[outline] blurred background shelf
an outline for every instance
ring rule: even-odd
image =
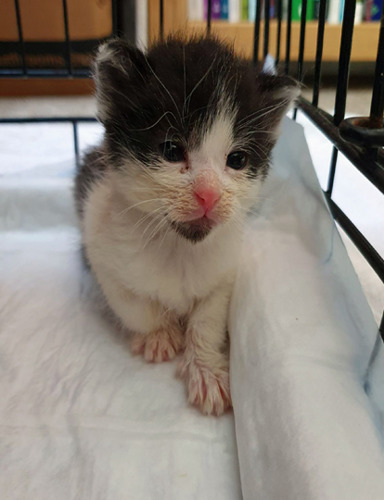
[[[49,68],[53,65],[63,66],[62,54],[65,50],[65,40],[62,22],[62,0],[52,0],[47,8],[46,0],[34,0],[34,6],[41,6],[32,10],[30,0],[19,0],[28,68],[32,68],[39,64]],[[68,8],[68,26],[71,39],[71,63],[74,68],[89,66],[97,45],[111,34],[112,26],[112,9],[111,0],[67,0]],[[93,93],[93,82],[79,78],[51,79],[35,78],[23,79],[5,78],[3,74],[0,80],[0,96],[33,95],[72,95]],[[160,0],[125,0],[118,5],[124,6],[125,10],[120,17],[126,24],[124,32],[128,34],[128,38],[144,46],[158,38],[160,22],[159,11]],[[351,59],[351,73],[353,77],[367,75],[372,78],[379,32],[379,22],[366,22],[355,25]],[[20,48],[13,0],[0,1],[0,66],[20,67]],[[188,0],[164,0],[164,34],[177,31],[186,34],[205,32],[207,24],[203,21],[192,21],[188,19]],[[254,32],[253,23],[246,21],[231,23],[227,21],[212,21],[212,32],[221,38],[233,43],[237,51],[249,59],[252,55]],[[340,47],[341,25],[326,24],[325,29],[322,71],[324,80],[330,79],[332,85],[335,79]],[[304,79],[311,78],[315,57],[318,25],[316,21],[307,21],[304,57],[305,64]],[[299,48],[300,22],[292,21],[290,60],[297,61]],[[277,28],[279,24],[273,18],[270,22],[269,37],[269,52],[276,57]],[[285,61],[285,55],[287,23],[282,21],[280,61]],[[263,47],[264,24],[261,20],[259,50],[261,59]],[[295,63],[291,62],[291,74],[296,75]]]
[[[379,22],[370,22],[360,24],[355,26],[351,58],[351,62],[374,62],[376,58],[377,46],[379,34]],[[212,32],[221,38],[234,42],[236,50],[250,58],[252,54],[254,31],[253,24],[249,22],[229,23],[225,21],[213,21],[212,26]],[[339,50],[341,35],[341,25],[335,25],[325,24],[323,62],[337,62],[339,58]],[[308,62],[315,60],[318,25],[317,21],[306,21],[306,39],[304,55],[304,60]],[[297,59],[299,50],[300,22],[292,22],[290,60]],[[272,55],[276,54],[277,20],[271,20],[269,34],[269,50]],[[186,23],[188,32],[204,33],[205,29],[205,22],[190,21]],[[282,21],[281,41],[282,49],[280,55],[281,60],[285,58],[285,43],[287,27],[287,23]],[[264,22],[261,20],[261,35],[264,29]],[[260,43],[260,57],[262,54],[262,43]]]
[[[351,61],[362,63],[376,61],[377,46],[379,34],[379,22],[363,22],[363,23],[355,25]],[[248,21],[243,21],[236,23],[231,23],[227,21],[212,21],[212,32],[221,38],[233,41],[237,50],[247,57],[252,57],[254,32],[253,23]],[[164,35],[176,30],[185,33],[204,33],[206,29],[206,21],[188,21],[187,6],[187,0],[165,0],[164,19]],[[323,62],[337,62],[339,58],[339,51],[341,35],[341,24],[325,24]],[[304,56],[305,61],[310,62],[315,60],[318,25],[317,21],[306,21],[306,40]],[[149,43],[159,36],[159,0],[148,0],[148,27]],[[291,60],[297,59],[299,48],[300,22],[292,20],[291,45],[290,56]],[[272,19],[270,22],[269,39],[270,54],[276,55],[277,20]],[[280,60],[285,58],[285,46],[287,23],[282,21],[281,48]],[[261,31],[260,56],[262,51],[264,23],[261,20]]]

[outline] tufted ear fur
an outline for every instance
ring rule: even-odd
[[[265,102],[264,108],[266,109],[265,119],[263,121],[270,129],[277,127],[279,123],[288,110],[294,103],[300,93],[300,86],[298,82],[289,76],[280,76],[263,73],[259,73],[256,78],[256,85]]]
[[[148,64],[144,54],[138,49],[127,42],[119,39],[113,39],[100,46],[96,58],[94,66],[94,72],[96,84],[96,93],[98,109],[98,117],[104,125],[108,120],[113,118],[114,113],[114,109],[124,109],[129,102],[130,109],[139,107],[140,103],[135,100],[135,94],[134,90],[144,83],[148,70]]]

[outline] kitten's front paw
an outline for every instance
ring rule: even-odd
[[[159,363],[160,362],[172,360],[184,347],[184,337],[182,331],[176,327],[166,329],[160,329],[146,335],[140,334],[136,334],[131,341],[131,350],[134,355],[142,354],[146,361]]]
[[[188,395],[188,402],[192,405],[198,407],[203,414],[220,416],[229,408],[232,406],[230,394],[229,379],[229,372],[227,368],[221,368],[214,370],[207,366],[200,364],[194,359],[187,362],[183,359],[178,368],[178,374],[185,379]]]

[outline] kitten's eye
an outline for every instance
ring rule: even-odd
[[[162,143],[159,148],[161,153],[167,161],[172,162],[181,162],[185,160],[185,152],[183,147],[171,141],[167,141]]]
[[[248,157],[246,153],[241,151],[236,151],[232,153],[231,153],[227,156],[227,160],[226,165],[231,168],[237,170],[244,168],[247,162]]]

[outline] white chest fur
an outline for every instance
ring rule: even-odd
[[[127,211],[114,194],[111,185],[104,179],[103,183],[95,186],[89,196],[85,209],[83,234],[88,257],[100,283],[103,288],[103,276],[107,275],[121,286],[140,296],[155,300],[179,314],[186,314],[196,300],[206,296],[226,277],[235,271],[237,263],[238,249],[240,242],[240,231],[232,222],[217,228],[202,242],[193,243],[176,234],[170,227],[166,234],[162,233],[149,241],[150,230],[145,235],[146,225],[138,223],[144,215],[132,210]]]

